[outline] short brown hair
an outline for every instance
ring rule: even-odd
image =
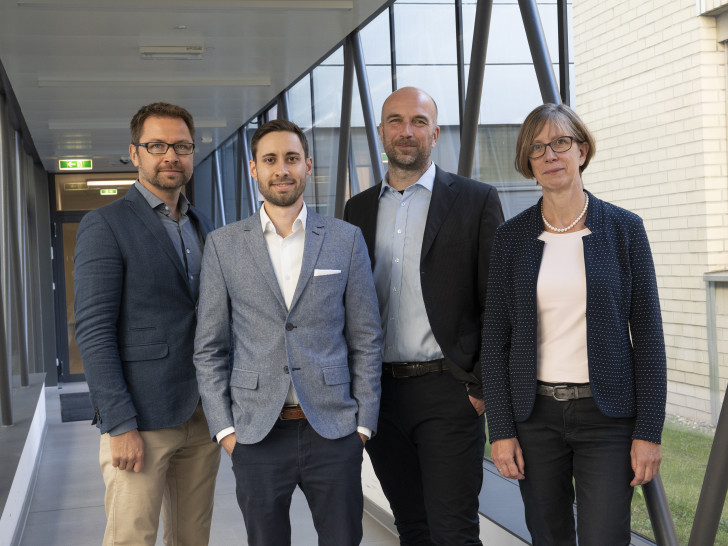
[[[272,120],[264,124],[257,129],[254,134],[251,141],[251,152],[253,161],[256,161],[257,150],[259,141],[266,135],[273,132],[290,132],[297,135],[303,147],[305,158],[309,158],[308,140],[302,129],[294,123],[286,120],[279,119]]]
[[[163,102],[157,102],[142,107],[133,117],[130,124],[131,136],[131,144],[138,144],[141,137],[144,122],[150,117],[174,118],[183,120],[189,130],[193,142],[194,142],[195,132],[194,124],[192,116],[185,108],[167,103]]]
[[[531,179],[536,178],[530,166],[529,149],[534,140],[548,122],[565,132],[563,136],[573,136],[578,143],[588,143],[586,159],[579,169],[580,173],[585,170],[596,151],[596,145],[593,137],[585,125],[575,112],[566,105],[547,103],[536,108],[527,116],[522,125],[517,139],[515,163],[515,169],[525,177]]]

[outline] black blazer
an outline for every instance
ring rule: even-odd
[[[124,197],[84,216],[77,233],[74,277],[76,334],[98,426],[103,433],[136,416],[138,430],[153,430],[172,427],[187,422],[200,400],[192,357],[196,322],[196,305],[184,267],[164,227],[155,212],[137,189],[132,187]],[[193,207],[187,212],[203,239],[213,225]]]
[[[449,367],[456,378],[468,384],[468,392],[477,398],[482,398],[481,373],[479,360],[481,327],[486,295],[490,252],[495,230],[504,219],[497,190],[492,186],[446,172],[437,167],[431,201],[426,222],[421,255],[420,269],[423,297],[431,329],[446,358],[453,364]],[[346,203],[344,219],[360,228],[364,234],[373,268],[375,261],[375,244],[379,194],[381,183],[353,197]]]

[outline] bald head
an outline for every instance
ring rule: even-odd
[[[393,92],[383,103],[381,121],[385,121],[388,110],[393,108],[392,104],[405,104],[422,107],[429,111],[431,118],[430,120],[436,127],[437,123],[438,108],[433,98],[427,92],[415,87],[403,87]]]

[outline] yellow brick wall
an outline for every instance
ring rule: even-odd
[[[710,405],[704,272],[728,269],[728,201],[726,131],[725,50],[716,40],[715,18],[698,16],[695,0],[626,0],[614,3],[601,0],[573,0],[573,20],[575,63],[576,109],[596,138],[597,154],[584,175],[585,186],[601,198],[633,211],[643,217],[654,255],[661,299],[668,359],[668,413],[700,421],[710,421]]]

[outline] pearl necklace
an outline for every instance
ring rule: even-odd
[[[546,219],[543,210],[543,200],[541,206],[541,213],[542,219],[546,227],[551,230],[558,233],[563,233],[568,231],[576,225],[584,216],[587,211],[589,203],[589,197],[588,193],[584,191],[585,199],[585,203],[583,209],[577,218],[568,226],[564,228],[557,228],[551,225]]]

